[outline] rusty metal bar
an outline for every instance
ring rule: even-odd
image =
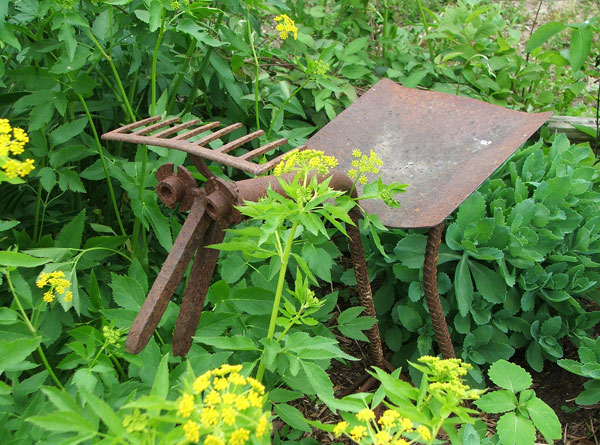
[[[195,120],[188,121],[172,127],[170,128],[154,134],[153,137],[162,138],[170,135],[189,127],[192,126],[199,124],[201,121],[198,119],[193,119]]]
[[[455,358],[454,350],[437,288],[437,268],[438,254],[444,227],[444,221],[429,230],[426,247],[424,263],[423,282],[426,300],[440,350],[444,359],[451,358]]]
[[[184,274],[188,264],[197,248],[210,221],[209,217],[205,210],[201,199],[196,199],[188,216],[168,256],[130,329],[125,346],[125,350],[130,353],[137,354],[143,349],[150,339],[166,309],[172,295],[176,289]]]
[[[178,117],[174,117],[148,126],[144,128],[135,131],[132,133],[141,136],[150,134],[154,131],[179,121],[181,119]],[[153,137],[157,137],[155,134]]]
[[[137,128],[145,125],[149,123],[155,122],[161,119],[161,117],[159,116],[154,116],[152,117],[146,118],[118,128],[106,134],[115,133],[123,133]]]
[[[242,137],[241,137],[222,146],[214,150],[222,153],[226,153],[239,147],[263,135],[265,131],[259,130]]]
[[[173,355],[178,356],[186,356],[193,342],[193,336],[196,332],[212,277],[220,251],[205,247],[211,245],[221,243],[225,235],[224,227],[215,221],[209,228],[196,255],[185,290],[173,336]]]
[[[199,146],[203,146],[233,131],[242,127],[242,123],[235,123],[213,133],[201,139],[193,142]]]
[[[206,124],[182,134],[171,139],[176,140],[186,140],[192,137],[205,132],[213,128],[220,126],[222,124],[218,121]]]
[[[240,156],[240,159],[249,160],[253,159],[259,156],[283,145],[289,141],[285,138],[283,138],[264,145],[248,152]]]

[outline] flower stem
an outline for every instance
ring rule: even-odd
[[[31,322],[25,311],[15,290],[10,277],[10,273],[5,270],[5,273],[10,290],[26,325],[33,335],[34,337],[38,336],[35,328]],[[37,345],[37,350],[44,365],[50,376],[56,385],[62,390],[64,387],[59,380],[53,370],[46,357],[41,345]]]
[[[302,90],[311,79],[311,75],[296,89],[292,93],[283,103],[278,109],[275,115],[270,124],[269,128],[267,132],[266,137],[268,139],[270,135],[274,125],[277,120],[279,116],[283,111],[285,107],[291,100],[294,97]]]
[[[287,264],[288,264],[294,237],[298,225],[298,221],[294,221],[290,231],[283,255],[281,259],[281,264],[275,296],[266,339],[269,340],[273,338],[275,329],[277,316],[279,311],[279,307],[283,291],[287,269]],[[264,362],[261,360],[257,372],[256,379],[261,382],[265,371]]]

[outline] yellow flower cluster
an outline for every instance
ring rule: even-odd
[[[326,156],[323,151],[308,149],[306,150],[297,150],[290,152],[283,156],[282,161],[273,169],[273,174],[277,176],[292,172],[300,172],[305,175],[312,171],[316,171],[322,175],[328,174],[330,169],[338,165],[337,159],[332,156]]]
[[[20,128],[12,127],[7,119],[0,119],[0,166],[9,179],[26,176],[35,168],[33,159],[22,161],[9,157],[18,155],[23,153],[25,144],[29,142],[29,138],[25,131]]]
[[[113,345],[117,348],[119,348],[121,344],[117,344],[121,336],[121,332],[117,329],[112,329],[107,326],[103,326],[103,335],[106,340],[107,343]]]
[[[333,433],[337,437],[343,434],[350,438],[354,442],[360,444],[391,445],[408,445],[410,442],[402,438],[402,434],[416,432],[423,441],[427,441],[431,440],[432,435],[430,430],[425,425],[420,425],[415,429],[411,420],[403,417],[395,410],[389,409],[384,412],[376,422],[375,419],[375,412],[366,408],[358,412],[356,415],[357,424],[350,428],[350,423],[346,421],[339,422],[334,428]]]
[[[479,398],[481,391],[472,389],[462,382],[462,377],[466,375],[469,369],[472,369],[472,365],[463,362],[459,359],[440,359],[439,357],[427,356],[423,356],[417,360],[427,366],[426,371],[428,375],[429,385],[429,392],[439,399],[451,399],[459,403],[466,399],[474,400]]]
[[[294,36],[294,40],[296,40],[298,35],[298,29],[294,21],[290,17],[285,14],[281,14],[273,19],[277,22],[276,29],[280,34],[280,38],[286,40],[288,37],[291,32]]]
[[[65,276],[64,272],[60,271],[55,271],[41,274],[40,275],[36,283],[38,288],[42,288],[47,285],[51,287],[44,293],[43,300],[48,303],[53,302],[57,295],[62,295],[64,302],[71,302],[73,298],[73,292],[67,290],[71,285],[70,281],[64,278]]]
[[[383,162],[375,152],[371,149],[369,156],[365,155],[358,149],[353,151],[352,155],[354,159],[351,164],[353,168],[347,171],[349,177],[363,185],[367,183],[368,180],[366,174],[370,173],[377,174],[379,173],[379,169],[383,164]]]
[[[178,401],[178,414],[187,421],[183,426],[186,439],[191,442],[199,442],[201,430],[212,432],[204,438],[204,444],[221,445],[242,445],[247,443],[252,436],[260,438],[268,434],[270,430],[269,413],[262,410],[264,403],[265,388],[257,379],[241,375],[242,366],[225,364],[219,368],[206,372],[195,379],[192,384],[190,393],[184,393]]]

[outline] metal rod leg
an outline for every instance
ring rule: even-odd
[[[207,293],[220,251],[205,247],[222,242],[225,234],[218,222],[214,222],[209,227],[196,255],[185,290],[178,318],[175,327],[172,347],[174,356],[185,356],[192,345],[193,337],[199,323]]]
[[[360,214],[359,210],[355,208],[349,213],[355,225],[353,226],[348,224],[346,228],[349,236],[349,244],[352,261],[356,278],[360,304],[365,308],[365,315],[372,317],[377,319],[367,268],[364,251],[358,226]],[[383,367],[384,363],[383,351],[377,322],[365,333],[369,339],[369,352],[370,358],[375,366]]]
[[[426,300],[440,350],[444,359],[451,358],[455,358],[454,350],[437,288],[437,266],[439,247],[441,240],[444,227],[444,221],[429,230],[425,254],[424,265],[423,282]]]
[[[168,256],[130,329],[125,346],[125,350],[130,353],[137,354],[145,347],[157,326],[174,292],[182,278],[188,265],[203,237],[206,229],[211,220],[206,212],[200,199],[196,199],[188,216]]]

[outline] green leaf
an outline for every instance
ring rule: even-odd
[[[220,273],[222,278],[228,283],[235,283],[239,281],[248,268],[248,263],[241,254],[237,253],[237,254],[228,255],[221,261],[220,266]]]
[[[72,139],[76,136],[82,133],[88,123],[87,118],[82,118],[71,122],[70,122],[59,127],[50,133],[49,138],[52,146],[57,146],[68,141]]]
[[[173,244],[169,219],[161,212],[154,197],[145,201],[144,209],[149,221],[160,244],[166,251],[170,251]]]
[[[591,25],[586,27],[576,28],[572,28],[571,33],[571,38],[569,50],[569,60],[574,72],[579,70],[584,64],[590,52],[593,33]]]
[[[501,444],[506,445],[532,445],[535,440],[535,429],[530,420],[513,412],[506,413],[497,421],[497,431]]]
[[[42,387],[41,390],[48,398],[53,405],[60,411],[70,411],[77,412],[81,409],[75,400],[71,397],[67,391],[63,390],[53,387]]]
[[[221,349],[230,350],[257,350],[259,349],[253,340],[247,337],[240,335],[235,335],[230,337],[194,337],[196,341],[205,344]]]
[[[485,218],[486,214],[486,205],[485,200],[482,194],[476,191],[467,198],[460,206],[457,213],[456,220],[457,224],[463,229],[472,223]]]
[[[81,247],[85,216],[86,212],[84,208],[79,214],[63,227],[57,236],[55,244],[55,247],[66,248],[73,248],[77,249]]]
[[[482,395],[479,399],[474,402],[478,408],[487,413],[501,413],[513,410],[517,407],[518,400],[511,391],[503,390],[498,390]]]
[[[295,429],[306,432],[311,432],[312,430],[310,426],[302,414],[297,408],[290,406],[286,404],[277,404],[273,406],[275,412],[285,423],[289,425]]]
[[[530,387],[532,383],[532,380],[530,374],[518,365],[509,362],[505,360],[499,360],[491,365],[488,374],[489,378],[497,385],[514,393],[514,394]]]
[[[561,424],[556,414],[547,404],[537,397],[534,397],[527,401],[526,406],[527,411],[536,428],[540,431],[548,443],[554,443],[552,442],[561,438]]]
[[[0,220],[0,232],[8,230],[20,224],[20,222],[16,220]]]
[[[318,277],[329,283],[331,282],[331,270],[333,266],[333,261],[329,253],[325,249],[315,246],[312,242],[308,242],[303,245],[301,254],[314,274]]]
[[[469,263],[469,267],[476,285],[478,291],[480,292],[484,299],[492,303],[500,303],[504,302],[506,291],[505,281],[499,273],[479,263],[473,261]]]
[[[5,370],[18,369],[20,364],[38,347],[41,342],[41,337],[36,338],[20,338],[16,340],[9,341],[3,340],[0,344],[0,376]]]
[[[77,172],[73,170],[65,168],[60,169],[56,170],[58,174],[58,182],[59,188],[63,191],[70,190],[74,192],[81,193],[85,193],[86,191],[80,178]]]
[[[463,317],[466,316],[470,309],[472,302],[474,290],[470,272],[468,255],[465,251],[459,262],[455,271],[454,283],[455,291],[459,312]]]
[[[124,433],[121,419],[107,403],[94,395],[90,392],[83,388],[79,388],[79,392],[87,402],[87,404],[98,416],[107,427],[112,434],[120,438]]]
[[[76,432],[97,435],[97,429],[94,425],[84,418],[77,412],[68,411],[59,411],[43,416],[36,416],[30,417],[26,420],[42,428],[50,431],[67,432]]]
[[[134,311],[139,311],[144,301],[145,296],[141,285],[135,280],[127,276],[123,276],[112,273],[111,276],[111,287],[113,291],[113,299],[120,307]]]
[[[403,266],[413,269],[419,269],[423,267],[424,261],[425,249],[427,238],[423,235],[410,234],[398,242],[394,250],[397,260],[400,261]]]
[[[412,332],[416,332],[423,324],[421,317],[417,311],[408,306],[405,306],[398,304],[396,308],[398,318],[404,328]]]
[[[158,367],[151,390],[150,395],[155,396],[161,397],[166,399],[169,391],[169,378],[168,361],[169,355],[167,352],[162,358]]]
[[[563,30],[566,26],[565,24],[558,22],[549,22],[539,27],[531,36],[528,42],[527,42],[525,50],[530,53],[536,48],[542,45],[552,37]]]
[[[23,267],[27,268],[36,267],[49,262],[51,260],[47,258],[38,258],[27,255],[19,252],[9,251],[0,251],[0,266],[19,267]]]

